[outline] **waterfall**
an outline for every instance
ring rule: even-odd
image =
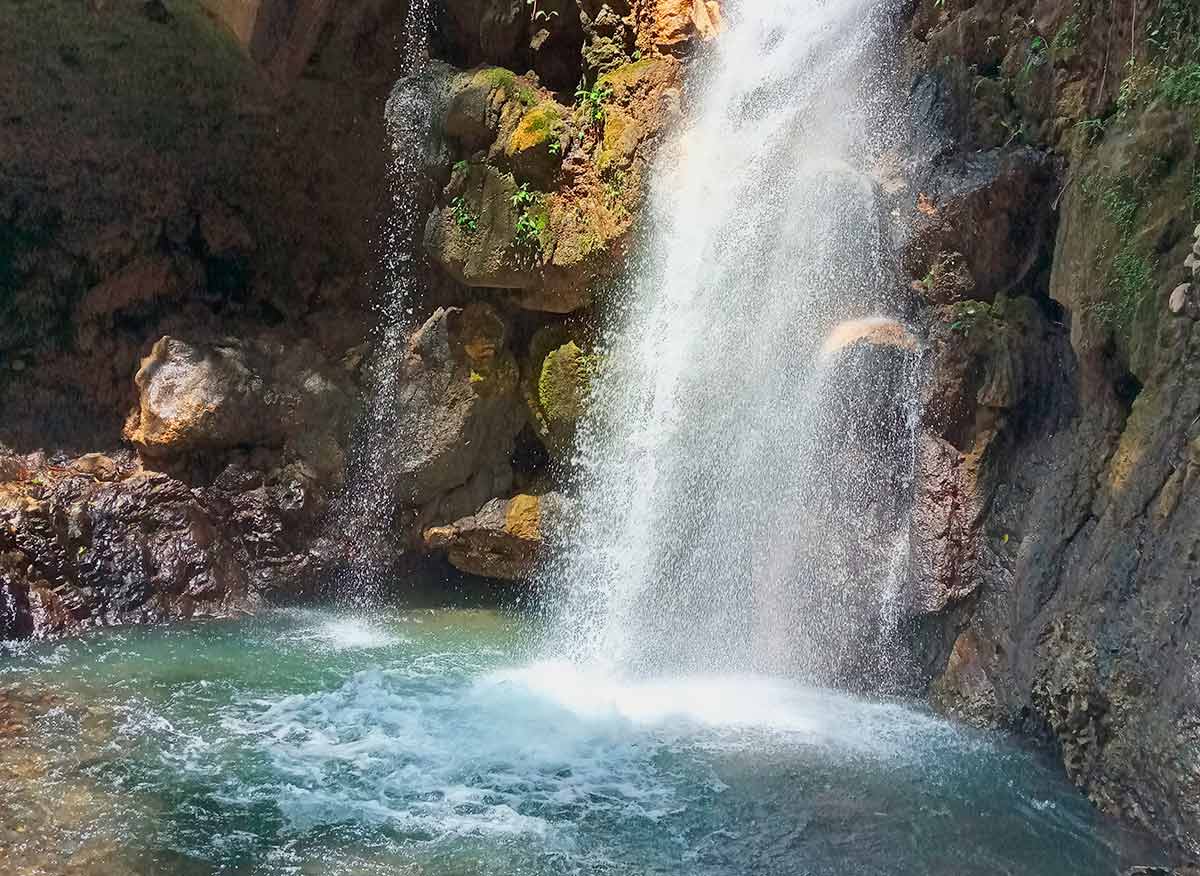
[[[544,571],[540,585],[555,602],[551,649],[559,655],[621,673],[757,671],[784,674],[818,683],[860,686],[865,676],[884,681],[896,668],[896,629],[903,615],[916,424],[916,342],[895,319],[901,306],[888,256],[885,212],[871,171],[898,141],[898,103],[883,83],[890,10],[877,0],[746,0],[729,10],[729,28],[689,77],[694,120],[660,158],[643,227],[650,229],[601,353],[601,373],[577,452],[579,515],[562,557]]]
[[[383,240],[384,278],[374,306],[377,317],[368,369],[367,407],[358,424],[347,463],[346,482],[329,515],[331,536],[339,545],[347,563],[334,589],[338,596],[360,606],[370,604],[379,594],[381,581],[393,552],[389,542],[394,510],[397,475],[393,449],[399,425],[397,416],[402,388],[398,372],[411,326],[412,305],[417,296],[420,267],[419,233],[425,219],[420,198],[416,196],[425,167],[425,142],[431,129],[432,111],[428,85],[430,12],[429,0],[411,0],[405,21],[400,77],[385,110],[391,156],[389,166],[390,206]]]

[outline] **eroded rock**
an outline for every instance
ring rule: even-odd
[[[140,402],[126,424],[125,437],[149,458],[175,458],[198,451],[223,451],[242,446],[284,446],[328,478],[339,479],[343,463],[341,446],[354,411],[354,390],[344,371],[329,366],[312,344],[259,339],[251,341],[231,339],[213,343],[193,343],[165,336],[154,345],[135,377]]]
[[[525,580],[532,574],[543,557],[547,543],[553,540],[553,534],[567,502],[560,494],[551,493],[539,496],[521,494],[509,499],[494,499],[488,502],[473,515],[458,520],[448,525],[428,528],[423,535],[426,550],[445,551],[451,564],[460,571],[489,578],[507,580]]]

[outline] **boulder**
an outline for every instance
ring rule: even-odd
[[[509,499],[496,498],[488,502],[474,514],[447,525],[428,528],[423,535],[426,550],[445,551],[451,564],[461,571],[478,576],[512,581],[528,579],[537,567],[566,507],[566,500],[556,492],[538,496],[521,494]]]
[[[396,461],[398,499],[401,507],[417,511],[419,519],[455,519],[478,509],[487,498],[512,488],[511,457],[516,436],[527,421],[517,393],[518,367],[507,345],[508,328],[493,308],[479,302],[462,308],[439,308],[411,337],[397,376],[403,388],[390,449]]]
[[[695,43],[713,39],[721,32],[723,25],[720,3],[715,0],[647,0],[636,4],[637,26],[637,47],[643,54],[658,53],[677,55],[686,54]]]
[[[512,201],[518,189],[515,178],[488,164],[470,164],[455,169],[444,196],[447,204],[430,216],[425,229],[425,246],[432,259],[456,280],[466,286],[509,289],[525,289],[537,286],[540,280],[537,262],[538,252],[532,244],[523,246],[517,242],[517,222],[520,216]]]
[[[341,445],[354,413],[353,387],[344,371],[331,366],[310,342],[280,342],[267,337],[249,341],[231,339],[210,343],[194,343],[166,336],[155,344],[134,378],[140,401],[126,423],[125,437],[149,458],[174,459],[199,451],[226,451],[239,446],[285,446],[326,476],[340,476],[342,462]]]
[[[576,325],[560,323],[544,327],[534,334],[523,368],[522,388],[536,434],[553,456],[561,458],[569,451],[573,444],[576,427],[586,408],[590,388],[598,363],[597,356],[589,353],[590,345],[582,328]]]
[[[15,634],[38,637],[60,633],[80,626],[187,617],[197,614],[224,614],[252,607],[256,601],[246,567],[223,530],[225,524],[185,484],[162,473],[139,472],[116,481],[102,482],[73,470],[61,474],[43,470],[25,491],[9,491],[0,496],[0,581],[12,616],[6,619]]]

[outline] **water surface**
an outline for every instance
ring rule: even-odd
[[[964,730],[904,704],[869,702],[760,677],[700,677],[620,682],[583,673],[564,663],[530,663],[523,657],[524,621],[496,611],[423,610],[356,617],[316,611],[287,611],[239,622],[104,631],[72,642],[0,645],[0,855],[7,856],[5,873],[340,874],[613,874],[1102,874],[1119,870],[1117,835],[1049,766],[1001,738]]]

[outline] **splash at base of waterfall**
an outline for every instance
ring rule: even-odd
[[[420,611],[362,616],[291,610],[240,622],[115,631],[71,642],[0,644],[0,712],[17,720],[0,752],[0,851],[8,876],[54,873],[68,860],[73,873],[282,876],[374,874],[576,876],[712,876],[846,874],[981,876],[1005,872],[1053,876],[1117,871],[1120,839],[1052,769],[1001,738],[964,730],[900,702],[870,702],[762,676],[688,676],[626,682],[556,663],[521,664],[525,626],[518,618],[480,611]]]

